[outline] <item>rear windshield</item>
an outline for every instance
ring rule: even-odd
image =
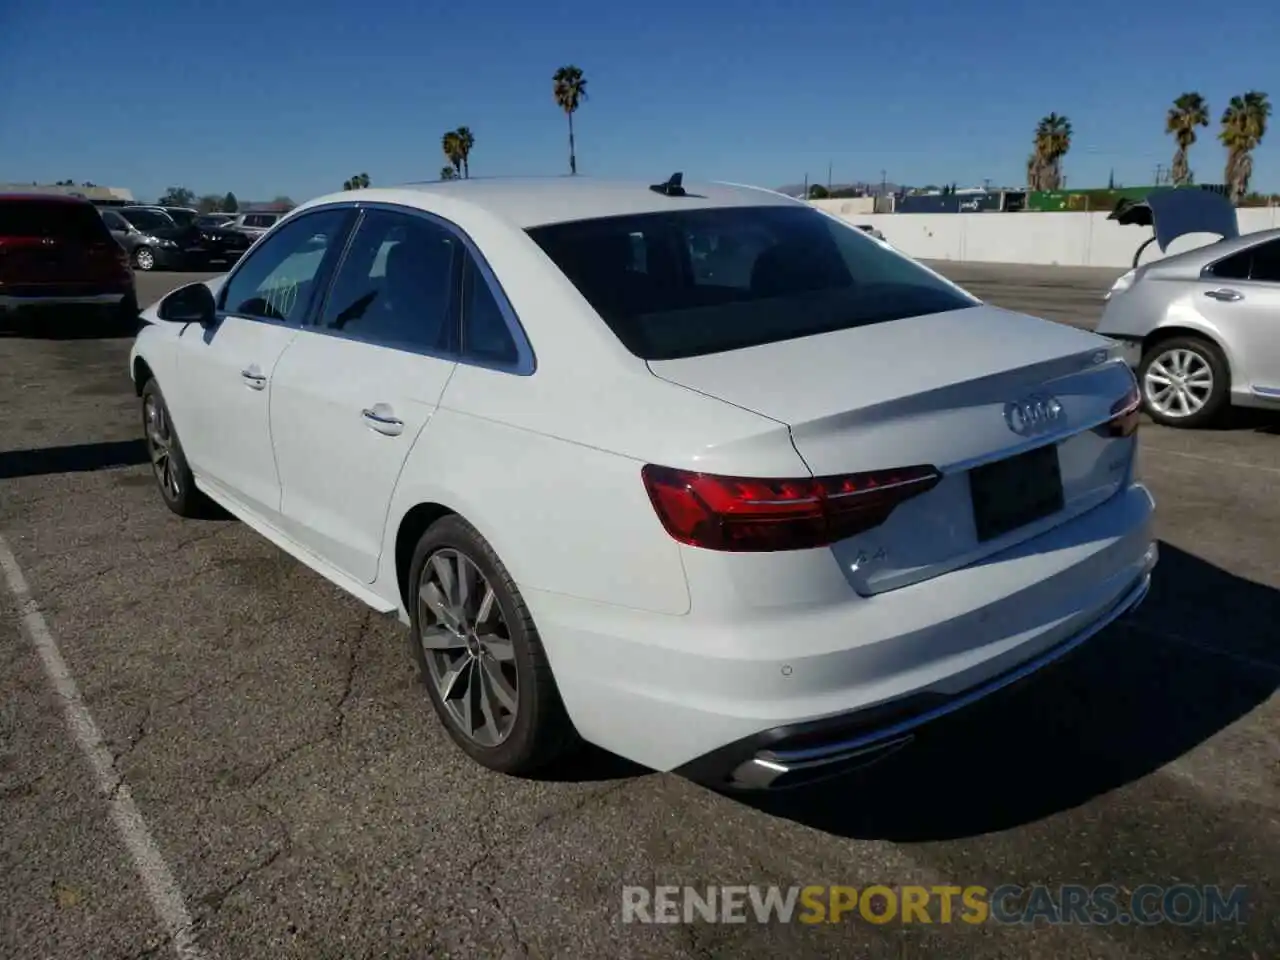
[[[96,208],[89,204],[21,199],[23,200],[0,201],[0,237],[27,238],[44,237],[85,241],[100,241],[110,236]]]
[[[919,266],[866,236],[863,232],[806,206],[768,206],[706,209],[589,220],[531,228],[528,233],[565,274],[631,352],[649,361],[709,354],[925,314],[967,308],[976,302]]]

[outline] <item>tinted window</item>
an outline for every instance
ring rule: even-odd
[[[25,200],[0,201],[0,236],[19,238],[41,237],[84,240],[100,240],[107,236],[105,226],[96,208],[88,204],[57,201]]]
[[[329,252],[335,250],[345,234],[348,210],[328,210],[304,216],[285,226],[250,255],[232,276],[222,294],[223,309],[229,313],[293,323],[300,323],[310,304],[316,279]]]
[[[628,349],[644,359],[666,359],[707,354],[912,316],[966,308],[974,302],[918,265],[871,240],[860,231],[808,207],[768,206],[724,209],[704,209],[573,222],[530,229],[530,235],[570,279]]]
[[[127,232],[129,228],[128,222],[118,214],[112,211],[103,211],[102,216],[109,229],[117,231]]]
[[[1251,263],[1253,255],[1253,250],[1246,250],[1223,259],[1212,266],[1210,273],[1215,277],[1225,279],[1248,279],[1250,275]]]
[[[1280,240],[1274,240],[1254,248],[1250,278],[1256,281],[1273,282],[1280,282]]]
[[[177,210],[170,209],[166,211],[178,226],[187,226],[193,223],[197,215],[189,211]]]
[[[515,363],[518,358],[517,346],[497,301],[475,261],[468,256],[464,277],[462,351],[464,356],[483,362],[505,364]]]
[[[453,348],[452,310],[459,242],[448,230],[424,218],[377,210],[367,211],[357,229],[327,299],[321,326],[360,340],[403,349],[443,352]]]
[[[165,214],[157,211],[125,209],[120,211],[121,215],[140,230],[147,231],[169,229],[175,226],[174,222]]]
[[[277,218],[273,215],[254,214],[252,215],[246,215],[244,219],[244,225],[257,228],[267,228],[275,224]]]

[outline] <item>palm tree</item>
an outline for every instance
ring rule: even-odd
[[[1033,190],[1055,190],[1060,188],[1062,181],[1061,162],[1071,146],[1072,129],[1069,118],[1052,112],[1040,120],[1036,128],[1034,140],[1034,151],[1027,162],[1027,176],[1029,188]]]
[[[1208,106],[1202,95],[1197,92],[1186,92],[1176,98],[1166,117],[1166,133],[1174,134],[1177,145],[1171,169],[1171,180],[1176,185],[1191,183],[1192,177],[1187,155],[1188,150],[1197,140],[1196,127],[1207,127],[1209,123]]]
[[[469,178],[469,155],[476,141],[468,126],[459,126],[455,132],[457,136],[461,155],[463,178]]]
[[[1271,112],[1271,105],[1265,93],[1257,91],[1250,91],[1241,96],[1232,97],[1220,120],[1222,127],[1218,137],[1228,151],[1225,173],[1225,179],[1230,189],[1233,202],[1238,203],[1247,194],[1252,172],[1252,152],[1261,144],[1266,132],[1267,122]]]
[[[440,179],[445,181],[459,179],[456,170],[451,166],[447,165],[442,167],[440,175]]]
[[[462,143],[457,130],[451,130],[442,135],[442,150],[457,174],[461,175],[463,158]]]
[[[367,173],[363,172],[345,181],[342,188],[346,191],[368,188],[372,183]]]
[[[567,116],[569,128],[569,158],[571,175],[576,175],[576,158],[573,125],[573,116],[583,101],[587,99],[586,86],[587,82],[581,69],[571,64],[558,68],[553,76],[553,90],[555,101]]]

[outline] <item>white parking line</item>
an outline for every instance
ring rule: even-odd
[[[108,801],[111,817],[136,866],[154,910],[164,926],[178,957],[184,960],[203,960],[204,956],[194,942],[193,924],[184,897],[134,801],[128,786],[116,768],[113,757],[82,697],[42,613],[34,599],[19,564],[4,538],[0,535],[0,569],[17,604],[22,624],[63,707],[66,724],[93,771],[99,790]]]

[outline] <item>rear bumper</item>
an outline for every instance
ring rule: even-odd
[[[688,616],[661,616],[529,590],[524,592],[552,663],[564,703],[584,739],[649,767],[682,772],[705,782],[746,787],[776,785],[790,768],[771,778],[748,766],[758,755],[779,766],[823,760],[822,766],[847,765],[864,748],[882,749],[922,724],[967,705],[1053,661],[1139,602],[1157,558],[1153,527],[1154,502],[1145,487],[1134,482],[1101,505],[1040,535],[962,569],[871,597],[858,597],[845,585],[841,598],[752,607],[743,595],[718,610],[696,603]]]
[[[123,304],[133,291],[127,290],[87,293],[83,292],[51,290],[45,293],[31,291],[20,294],[0,293],[0,310],[14,310],[23,308],[44,307],[84,306],[101,305],[106,306]]]
[[[907,745],[919,729],[1017,685],[1068,656],[1102,630],[1137,608],[1149,593],[1151,574],[1145,572],[1119,600],[1078,633],[1021,665],[958,694],[948,695],[928,691],[876,708],[812,722],[770,729],[700,757],[675,772],[716,788],[745,791],[776,790],[808,784],[870,764]],[[1158,548],[1151,546],[1151,563],[1154,567]]]

